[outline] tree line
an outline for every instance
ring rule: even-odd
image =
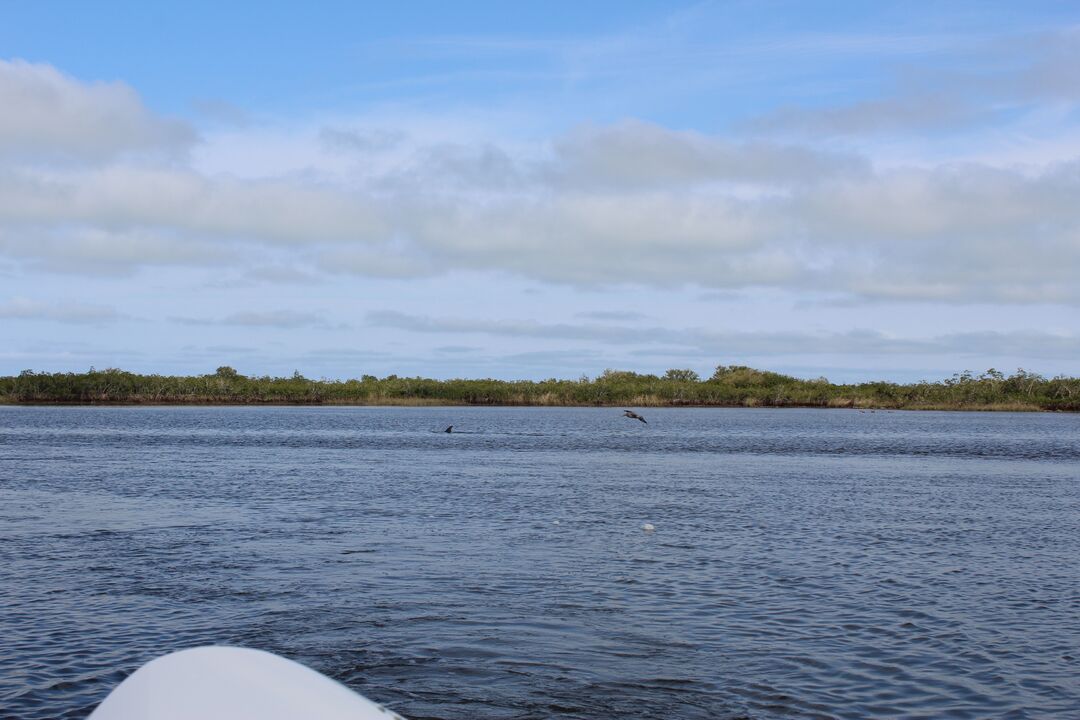
[[[423,404],[577,406],[705,406],[1000,410],[1080,411],[1080,378],[1059,376],[1052,379],[1021,369],[1008,376],[994,368],[980,374],[965,371],[945,380],[900,384],[882,381],[835,385],[824,378],[809,380],[738,365],[721,366],[707,379],[688,369],[669,369],[663,376],[608,369],[596,378],[507,381],[491,379],[460,379],[440,380],[392,375],[380,378],[370,375],[348,380],[307,379],[298,372],[289,377],[246,376],[225,365],[212,374],[193,376],[142,375],[117,369],[62,373],[24,371],[16,376],[0,377],[0,402],[36,404],[289,404],[419,405]]]

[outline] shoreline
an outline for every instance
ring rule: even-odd
[[[992,369],[978,375],[965,371],[943,381],[902,384],[881,381],[837,385],[823,377],[809,380],[743,366],[721,366],[707,379],[688,369],[670,369],[663,376],[608,370],[595,378],[531,380],[455,379],[363,375],[352,380],[308,379],[296,372],[292,377],[246,376],[225,365],[212,374],[192,376],[143,375],[116,369],[78,373],[38,373],[28,370],[16,376],[0,377],[0,405],[185,406],[532,407],[616,407],[815,408],[877,410],[1080,412],[1080,378],[1061,376],[1049,378],[1020,369],[1010,376]]]
[[[931,404],[906,406],[862,404],[838,405],[786,403],[778,404],[653,403],[517,403],[513,402],[475,403],[434,400],[381,401],[377,402],[330,401],[308,402],[297,401],[231,402],[193,400],[189,401],[24,401],[0,399],[0,407],[126,407],[130,408],[189,407],[379,407],[456,408],[589,408],[606,409],[623,408],[628,406],[653,409],[733,409],[758,410],[810,409],[870,412],[996,412],[1077,414],[1080,410],[1050,408],[1028,405],[1004,403],[960,406]]]

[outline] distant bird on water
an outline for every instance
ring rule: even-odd
[[[452,431],[453,425],[451,425],[447,427],[444,432],[447,433],[452,433]]]
[[[640,420],[643,423],[648,424],[646,420],[640,415],[633,411],[629,410],[624,410],[624,416],[628,418]]]

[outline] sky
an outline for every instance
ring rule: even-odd
[[[504,379],[595,376],[607,368],[650,373],[736,364],[840,382],[938,380],[970,368],[1080,376],[1080,6],[1071,2],[621,2],[218,3],[52,2],[6,4],[0,30],[0,374],[116,368],[148,373],[203,374],[226,364],[247,375],[489,377]]]

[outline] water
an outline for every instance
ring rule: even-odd
[[[1080,416],[780,410],[650,410],[648,426],[621,417],[619,409],[326,408],[0,408],[0,717],[83,718],[128,672],[161,653],[198,644],[227,643],[266,649],[308,664],[412,718],[483,718],[1076,717],[1080,710]]]

